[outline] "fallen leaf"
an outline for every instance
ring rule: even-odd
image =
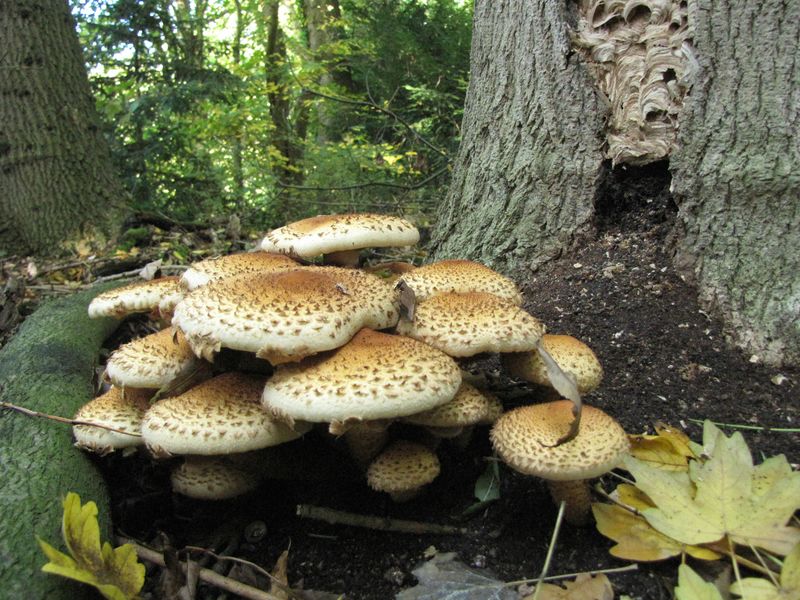
[[[657,424],[656,429],[656,435],[633,435],[629,436],[631,443],[631,453],[635,458],[664,470],[682,471],[688,469],[688,462],[690,458],[696,458],[690,447],[691,442],[683,432],[663,424]]]
[[[91,585],[98,589],[103,596],[110,600],[127,600],[136,598],[144,583],[145,568],[138,560],[134,547],[129,543],[114,549],[108,542],[101,544],[99,535],[98,510],[96,504],[91,501],[82,506],[79,495],[69,492],[63,502],[64,510],[62,528],[63,537],[70,556],[59,551],[43,540],[38,541],[49,562],[42,567],[42,571],[58,575]]]
[[[538,596],[538,600],[614,600],[614,594],[610,581],[603,573],[593,576],[587,573],[583,573],[578,575],[574,581],[566,581],[563,586],[546,583],[542,585]],[[533,600],[534,594],[527,596],[522,600]]]
[[[508,587],[505,583],[483,574],[475,572],[459,561],[455,559],[455,553],[439,553],[412,571],[418,581],[417,586],[403,590],[396,595],[395,600],[518,600],[518,594]]]
[[[786,525],[800,505],[800,474],[793,471],[783,455],[771,458],[758,466],[754,466],[748,447],[738,431],[729,438],[707,421],[704,432],[703,451],[708,460],[691,460],[688,472],[672,472],[658,469],[632,457],[625,458],[625,464],[636,480],[636,486],[650,498],[656,507],[644,509],[641,514],[658,531],[684,544],[700,544],[716,542],[729,535],[733,542],[760,547],[781,555],[787,554],[800,539],[800,529]]]
[[[678,570],[678,585],[674,590],[676,600],[724,600],[718,589],[711,583],[705,581],[686,564],[681,564]]]
[[[800,596],[800,543],[785,557],[782,568],[778,586],[765,578],[744,578],[740,581],[733,584],[730,589],[732,593],[750,600],[797,600]]]
[[[271,574],[273,578],[270,585],[270,594],[283,600],[288,600],[289,596],[288,571],[288,549],[281,553],[274,566]]]

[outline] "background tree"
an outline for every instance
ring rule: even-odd
[[[771,0],[756,7],[744,1],[721,4],[700,0],[692,12],[675,2],[675,12],[684,11],[676,23],[665,22],[666,32],[677,32],[686,18],[692,44],[675,43],[688,54],[684,76],[669,65],[656,72],[659,82],[639,78],[639,88],[654,82],[678,97],[677,83],[691,88],[680,115],[661,115],[658,109],[639,118],[639,131],[646,133],[650,119],[677,119],[680,142],[670,161],[678,213],[676,229],[676,264],[698,284],[702,301],[722,314],[735,341],[770,362],[800,362],[800,223],[797,200],[800,190],[800,116],[796,100],[800,83],[800,64],[795,60],[800,34],[800,6]],[[538,266],[592,234],[604,176],[612,170],[605,120],[627,106],[609,93],[603,102],[591,75],[596,66],[572,43],[580,5],[539,1],[520,4],[506,1],[479,1],[475,8],[470,80],[465,109],[463,138],[455,166],[452,185],[440,209],[433,245],[435,258],[466,254],[508,272]],[[592,33],[606,35],[621,22],[656,18],[646,3],[620,17],[603,16],[604,3],[585,1],[580,6],[598,26]]]
[[[60,0],[21,1],[0,3],[0,176],[0,208],[4,217],[0,230],[0,250],[15,253],[51,251],[69,238],[80,235],[90,229],[109,234],[119,222],[125,202],[125,193],[112,167],[108,147],[98,121],[76,32],[66,3]]]

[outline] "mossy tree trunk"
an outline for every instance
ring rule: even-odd
[[[62,549],[61,530],[62,501],[68,491],[78,492],[83,502],[94,500],[100,509],[101,534],[107,541],[109,533],[108,497],[102,477],[87,455],[73,447],[71,430],[69,426],[0,409],[0,569],[0,596],[10,598],[45,598],[52,600],[96,597],[88,589],[58,577],[41,573],[40,568],[46,561],[36,542],[36,535]],[[69,417],[93,395],[93,377],[101,344],[118,324],[112,319],[89,320],[87,313],[88,302],[100,288],[45,304],[26,320],[19,332],[0,353],[0,400],[41,412]]]
[[[64,0],[16,0],[12,2],[0,2],[0,211],[4,217],[0,227],[0,249],[13,253],[47,252],[67,238],[80,235],[85,228],[110,233],[119,220],[125,194],[111,164],[109,149],[100,129],[79,43],[67,4]]]
[[[698,0],[689,3],[689,22],[694,31],[693,45],[699,62],[680,120],[680,148],[670,160],[675,198],[679,206],[675,264],[697,282],[701,299],[725,319],[734,341],[772,363],[800,363],[800,169],[800,61],[796,60],[800,35],[800,4],[775,1],[754,4],[742,0],[726,3]],[[572,51],[569,32],[578,3],[541,0],[523,2],[477,0],[475,10],[470,82],[467,94],[461,146],[455,164],[451,187],[441,207],[433,238],[433,259],[458,256],[479,260],[512,275],[525,275],[520,269],[539,266],[590,233],[604,165],[601,154],[607,108],[600,100],[579,53]]]

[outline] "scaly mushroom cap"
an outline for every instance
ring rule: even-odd
[[[184,337],[180,332],[173,334],[171,330],[166,329],[132,341],[121,346],[109,357],[106,367],[106,375],[112,383],[119,386],[135,388],[151,388],[158,389],[167,385],[196,366],[198,361]]]
[[[425,265],[405,274],[401,278],[414,292],[418,303],[436,294],[449,293],[486,292],[506,299],[517,305],[522,305],[522,296],[514,281],[479,263],[467,260],[444,260],[438,262]]]
[[[481,391],[467,383],[462,383],[453,399],[435,408],[403,418],[404,422],[428,427],[445,428],[458,428],[473,425],[494,422],[502,411],[502,406],[497,398]]]
[[[397,326],[397,332],[425,342],[452,356],[464,357],[486,352],[519,352],[534,349],[537,342],[544,332],[544,327],[538,320],[510,301],[488,293],[472,292],[463,294],[447,293],[433,296],[417,305],[413,321],[401,320]]]
[[[366,213],[355,214],[322,215],[295,222],[269,232],[262,241],[261,248],[268,252],[277,252],[307,258],[320,255],[372,247],[406,246],[416,244],[419,240],[419,232],[411,223],[397,216]]]
[[[96,423],[136,435],[128,435],[99,427],[84,425],[73,425],[73,431],[76,447],[102,455],[107,454],[115,450],[142,445],[141,425],[152,390],[123,390],[118,387],[111,387],[107,392],[83,405],[76,413],[74,420]]]
[[[377,277],[353,270],[326,267],[301,269],[282,273],[248,274],[211,282],[193,291],[176,306],[172,324],[183,332],[195,353],[209,360],[223,347],[252,352],[274,364],[298,360],[318,352],[335,348],[345,343],[362,327],[386,328],[396,323],[398,317],[391,288]]]
[[[199,385],[178,396],[158,401],[146,412],[142,425],[142,432],[145,444],[157,457],[178,454],[220,455],[238,453],[283,443],[297,438],[309,429],[309,425],[298,423],[295,430],[273,420],[259,403],[264,384],[264,378],[229,371]]]
[[[224,500],[245,494],[257,488],[261,479],[254,473],[237,465],[227,457],[214,456],[210,457],[195,457],[189,456],[179,465],[172,470],[171,475],[172,490],[176,492],[191,498],[207,500]]]
[[[297,269],[302,265],[284,255],[265,252],[249,252],[223,256],[205,260],[193,264],[181,275],[181,286],[190,291],[206,284],[211,281],[248,273],[267,273],[282,272]]]
[[[363,328],[350,342],[331,353],[307,359],[297,364],[281,366],[264,387],[263,403],[276,417],[290,421],[294,419],[316,422],[341,422],[393,418],[412,414],[435,407],[448,401],[454,396],[461,382],[461,373],[455,361],[441,352],[425,344],[406,337],[384,334]]]
[[[556,442],[569,431],[573,418],[572,401],[561,400],[556,402],[520,407],[503,414],[497,421],[491,431],[491,439],[495,449],[504,462],[519,472],[550,480],[563,481],[589,479],[600,476],[617,466],[629,449],[628,438],[621,426],[612,418],[599,409],[584,404],[578,435],[571,441],[555,446]]]
[[[601,383],[603,376],[602,366],[593,351],[584,343],[572,336],[545,334],[542,338],[542,345],[563,371],[572,373],[575,377],[580,394],[586,394],[596,389]],[[530,352],[506,354],[502,358],[504,366],[510,375],[528,381],[541,385],[550,386],[544,362],[536,351]]]
[[[426,446],[413,442],[400,440],[393,443],[376,457],[367,469],[367,483],[373,490],[390,493],[396,500],[401,501],[414,496],[421,488],[434,480],[440,472],[440,463],[435,453]]]
[[[149,312],[157,309],[161,300],[165,297],[179,291],[179,277],[171,276],[139,282],[108,290],[97,295],[89,304],[88,313],[90,318],[112,317],[121,319],[130,314],[142,312]]]

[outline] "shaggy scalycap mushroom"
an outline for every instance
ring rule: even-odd
[[[419,231],[408,221],[397,216],[366,213],[322,215],[295,222],[269,232],[261,243],[262,250],[287,254],[304,258],[311,258],[322,254],[332,256],[335,263],[352,265],[357,262],[357,253],[353,262],[353,252],[364,248],[375,247],[409,246],[419,242]],[[346,253],[340,257],[335,256],[342,253]]]
[[[191,498],[206,500],[222,500],[236,497],[247,493],[257,488],[261,478],[250,470],[243,468],[227,457],[213,456],[209,457],[187,456],[184,461],[173,469],[170,477],[173,491]]]
[[[259,403],[264,384],[264,378],[229,371],[199,385],[178,396],[158,401],[146,412],[142,425],[142,432],[146,446],[157,456],[179,454],[220,455],[244,452],[283,443],[297,438],[309,428],[306,424],[298,423],[294,429],[273,420]]]
[[[160,389],[197,366],[199,360],[195,355],[181,332],[174,334],[169,328],[150,335],[132,341],[119,347],[108,359],[106,367],[106,375],[113,384],[124,387]]]
[[[561,335],[545,334],[542,338],[542,345],[563,371],[573,374],[580,394],[586,394],[596,389],[601,383],[603,376],[603,369],[597,357],[588,345],[569,335]],[[545,386],[550,386],[545,365],[538,352],[504,354],[502,358],[504,366],[511,376]]]
[[[484,352],[519,352],[534,349],[538,340],[544,332],[544,327],[538,320],[511,302],[488,293],[472,292],[463,294],[447,293],[434,296],[417,305],[413,321],[401,320],[397,327],[398,333],[426,342],[452,356],[461,357],[471,356]]]
[[[117,318],[123,318],[130,314],[153,311],[157,309],[161,300],[165,297],[180,291],[178,277],[172,276],[138,282],[109,290],[97,295],[89,304],[88,313],[90,318],[112,317]]]
[[[461,382],[461,372],[453,359],[428,345],[406,337],[384,334],[364,328],[348,343],[335,351],[291,365],[280,366],[264,387],[263,400],[265,406],[279,418],[290,421],[294,419],[316,422],[340,422],[394,418],[421,412],[449,401],[455,394]]]
[[[497,398],[463,381],[455,396],[448,402],[432,409],[405,417],[401,420],[408,423],[430,427],[458,428],[478,424],[493,423],[502,411],[502,406]]]
[[[129,435],[103,428],[86,425],[73,425],[73,431],[76,447],[102,455],[121,449],[138,446],[144,443],[141,435],[141,425],[152,391],[148,390],[123,390],[118,387],[111,387],[107,392],[83,405],[77,412],[74,419],[113,428],[134,435]]]
[[[400,502],[408,500],[416,496],[422,489],[426,485],[433,481],[440,474],[440,463],[435,453],[424,445],[404,440],[399,440],[393,443],[376,457],[367,469],[367,483],[373,490],[389,493],[394,501]]]
[[[522,305],[522,296],[516,285],[512,280],[481,264],[467,260],[444,260],[420,267],[401,276],[401,280],[413,289],[417,300],[420,302],[436,294],[449,293],[486,292],[506,299],[517,305]]]
[[[223,347],[255,353],[274,364],[298,360],[318,352],[338,347],[345,343],[362,327],[384,328],[394,325],[398,317],[390,287],[375,276],[352,270],[325,267],[301,269],[282,273],[250,274],[214,281],[193,291],[176,306],[172,324],[185,334],[195,353],[209,360]]]
[[[299,268],[300,264],[285,255],[265,252],[248,252],[207,259],[193,264],[181,275],[181,286],[189,291],[193,290],[212,281],[225,278],[248,273],[269,273],[289,271]]]
[[[599,409],[584,404],[578,434],[574,439],[559,445],[555,445],[569,430],[574,417],[572,411],[573,403],[566,400],[521,407],[505,413],[497,421],[491,431],[492,444],[503,461],[519,472],[548,480],[551,494],[556,502],[565,499],[568,507],[565,516],[570,523],[581,524],[589,512],[590,493],[586,484],[560,486],[561,482],[582,481],[600,476],[616,467],[629,449],[628,438],[621,426],[611,417]]]

